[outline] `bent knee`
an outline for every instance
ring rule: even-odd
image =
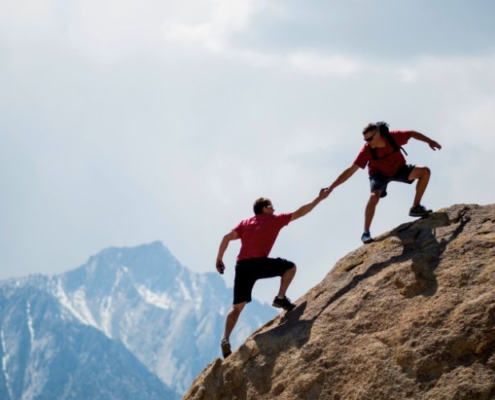
[[[292,263],[292,266],[290,268],[286,269],[284,273],[281,275],[288,274],[295,274],[297,270],[297,267],[295,263]]]
[[[409,178],[412,180],[421,178],[426,177],[430,177],[431,173],[431,171],[429,167],[415,167],[411,173]]]
[[[430,175],[431,173],[431,171],[429,167],[421,167],[420,170],[423,175]]]
[[[370,193],[370,196],[369,201],[374,203],[378,203],[380,199],[382,191],[383,190],[375,190]]]

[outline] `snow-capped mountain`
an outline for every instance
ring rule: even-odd
[[[182,266],[160,242],[133,248],[110,248],[90,258],[86,264],[72,271],[52,277],[36,276],[0,283],[0,355],[2,363],[0,378],[0,399],[51,399],[117,399],[121,400],[178,399],[187,389],[196,375],[210,362],[220,355],[218,346],[223,330],[226,313],[232,301],[232,292],[217,273],[195,273]],[[233,346],[239,346],[251,332],[273,317],[277,311],[254,300],[242,315],[232,337]]]

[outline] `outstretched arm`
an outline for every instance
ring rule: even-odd
[[[223,256],[225,252],[228,247],[230,241],[233,240],[238,239],[238,235],[236,231],[231,231],[231,232],[225,235],[222,240],[219,247],[216,263],[216,267],[217,271],[222,275],[225,269],[225,266],[223,262]]]
[[[335,188],[343,183],[349,179],[359,168],[356,164],[352,164],[352,165],[341,173],[337,178],[329,187],[328,187],[324,189],[328,190],[330,194]]]
[[[432,150],[441,149],[441,145],[437,142],[429,138],[423,134],[416,131],[410,131],[411,133],[411,137],[417,140],[424,142],[428,144]]]
[[[292,213],[291,221],[293,221],[299,218],[304,216],[313,210],[316,205],[320,203],[323,199],[327,198],[330,193],[327,189],[321,189],[318,196],[311,202],[302,206],[298,209]]]

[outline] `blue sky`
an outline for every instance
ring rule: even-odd
[[[53,274],[76,268],[97,252],[109,246],[133,246],[161,239],[183,264],[198,272],[212,270],[221,237],[242,219],[251,216],[254,198],[270,196],[278,212],[292,211],[315,197],[320,187],[329,185],[354,159],[362,143],[361,130],[369,121],[386,120],[393,129],[415,129],[440,142],[444,149],[434,153],[426,144],[410,141],[408,162],[431,167],[433,175],[423,203],[434,210],[460,203],[493,204],[495,137],[495,4],[490,1],[388,1],[307,2],[250,0],[154,1],[25,0],[0,2],[0,184],[3,192],[0,201],[0,279],[36,273]],[[296,300],[325,276],[337,260],[359,246],[368,189],[367,173],[361,170],[306,217],[283,229],[271,254],[295,260],[300,269],[288,295]],[[371,233],[377,235],[407,221],[414,187],[395,184],[378,207]],[[253,294],[263,300],[272,298],[278,284],[274,280],[260,283]],[[226,283],[232,285],[234,259],[240,243],[233,243],[226,255]]]

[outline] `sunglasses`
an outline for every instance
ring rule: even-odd
[[[264,206],[267,208],[273,208],[273,205],[271,204],[269,204]]]
[[[371,142],[378,131],[375,131],[372,136],[370,136],[369,138],[365,138],[363,139],[367,142]]]

